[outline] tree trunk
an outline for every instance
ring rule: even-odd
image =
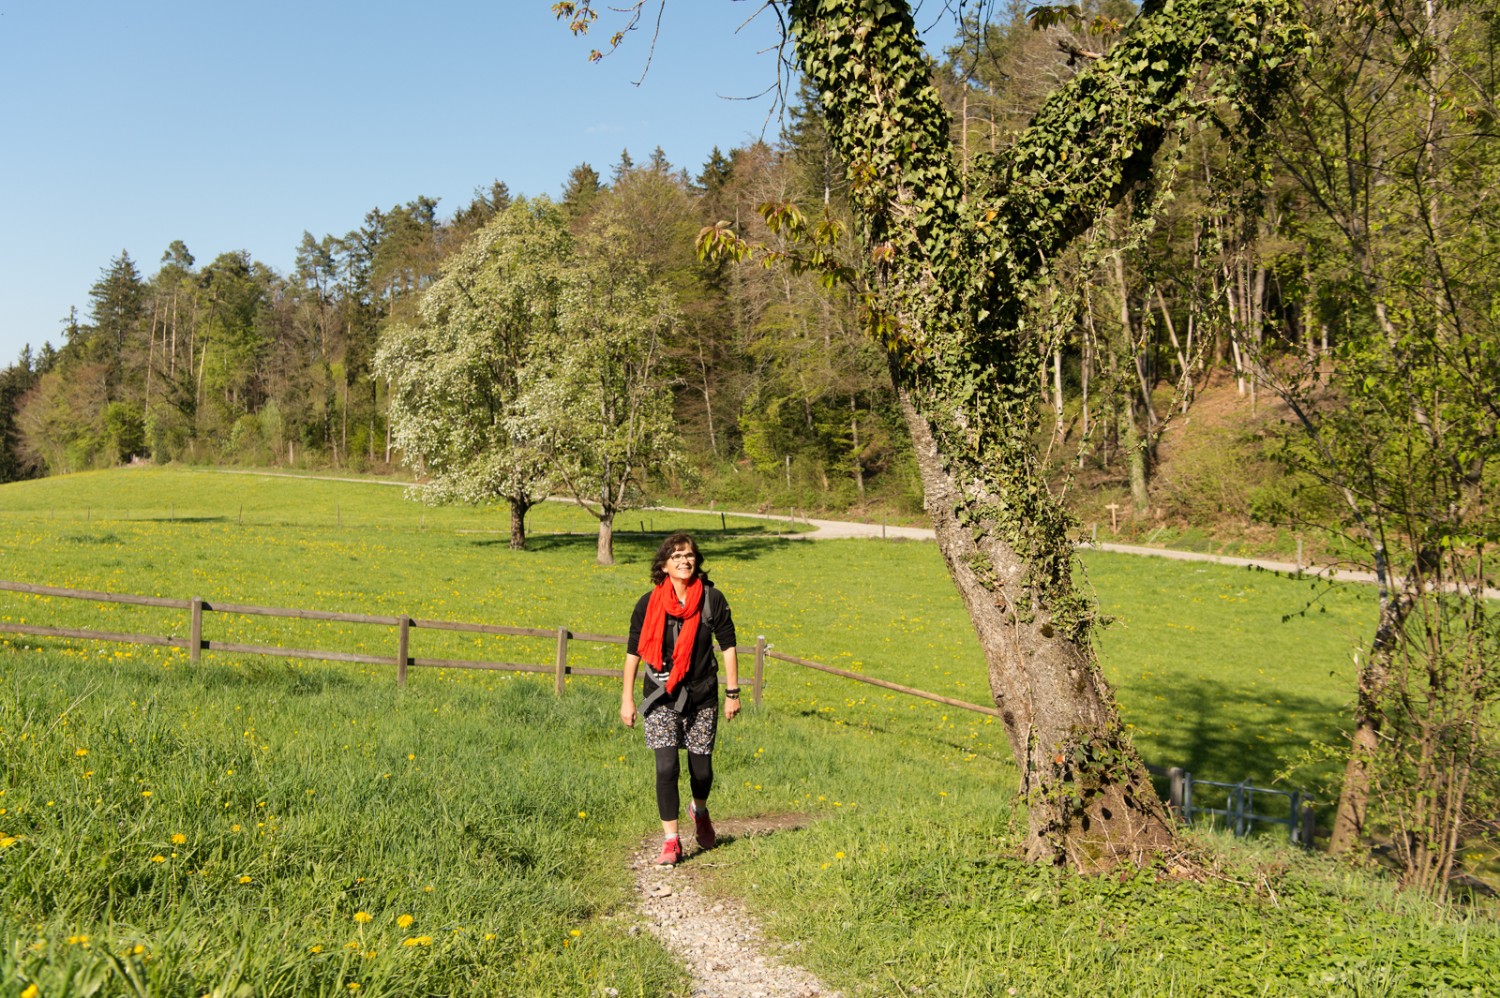
[[[518,551],[525,549],[525,518],[531,504],[523,499],[512,498],[508,500],[510,512],[510,532],[509,549]]]
[[[599,515],[599,526],[597,544],[597,564],[602,565],[614,565],[613,544],[613,527],[612,523],[614,514],[613,510],[606,510]]]
[[[1379,745],[1380,715],[1373,694],[1384,682],[1374,674],[1377,668],[1373,654],[1359,673],[1355,725],[1351,737],[1350,750],[1331,831],[1329,851],[1334,854],[1348,853],[1358,844],[1364,829],[1373,779],[1371,769],[1377,757]]]
[[[1058,606],[1038,605],[1024,581],[1032,571],[994,523],[981,532],[961,522],[955,511],[967,505],[989,503],[1001,489],[998,481],[1014,473],[1035,474],[1031,469],[994,469],[988,480],[956,480],[947,467],[927,419],[918,411],[908,391],[899,393],[924,484],[925,501],[947,566],[972,620],[987,660],[991,691],[1021,772],[1020,789],[1028,804],[1029,826],[1026,848],[1028,859],[1068,865],[1083,871],[1102,871],[1124,861],[1139,865],[1174,842],[1173,826],[1144,768],[1126,739],[1110,692],[1088,642],[1077,641],[1074,627],[1058,618]]]
[[[1149,508],[1149,446],[1146,437],[1140,430],[1139,402],[1133,397],[1122,407],[1123,427],[1123,448],[1126,453],[1133,509],[1137,513],[1144,513]]]
[[[851,409],[852,459],[853,473],[860,502],[865,501],[865,484],[863,470],[863,459],[859,433],[857,399],[851,395]]]
[[[1066,431],[1064,419],[1063,366],[1063,352],[1060,344],[1053,350],[1053,382],[1052,386],[1054,423],[1053,434],[1055,439],[1060,441],[1064,438]]]
[[[1406,581],[1401,591],[1392,598],[1387,587],[1387,565],[1383,554],[1377,554],[1376,569],[1382,586],[1380,615],[1370,652],[1359,669],[1354,722],[1349,755],[1332,828],[1329,851],[1336,854],[1349,851],[1357,846],[1364,831],[1369,799],[1373,784],[1372,768],[1378,755],[1383,714],[1380,702],[1386,691],[1392,658],[1396,652],[1408,619],[1416,603],[1416,586],[1420,585],[1415,572]]]

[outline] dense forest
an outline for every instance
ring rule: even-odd
[[[506,183],[495,181],[446,218],[428,196],[371,211],[345,235],[303,235],[292,273],[282,274],[242,253],[226,253],[204,265],[181,242],[173,242],[149,276],[127,250],[107,263],[90,291],[87,315],[73,315],[61,346],[29,350],[0,376],[0,481],[102,467],[143,459],[378,470],[421,461],[394,448],[390,410],[396,378],[383,376],[374,363],[383,337],[420,320],[420,302],[451,262],[514,203]],[[837,210],[834,165],[819,142],[817,117],[804,104],[791,111],[782,141],[719,152],[693,172],[669,164],[660,148],[638,163],[625,151],[606,177],[584,162],[566,178],[555,210],[575,240],[605,241],[670,296],[675,317],[664,337],[657,389],[674,400],[676,443],[651,485],[691,491],[710,477],[728,500],[754,504],[763,494],[801,506],[852,503],[873,487],[916,495],[900,470],[902,443],[878,352],[863,339],[851,298],[825,291],[814,278],[699,263],[693,245],[699,228],[724,218],[758,226],[757,206],[769,201],[825,200]]]

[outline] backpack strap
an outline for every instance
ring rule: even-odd
[[[712,655],[712,630],[716,622],[718,614],[723,606],[723,598],[713,586],[705,586],[699,626],[708,629],[710,636],[710,655]],[[644,717],[650,707],[670,696],[663,682],[658,681],[650,665],[642,660],[645,667],[645,675],[655,688],[644,699],[640,708],[640,714]],[[685,712],[690,685],[684,680],[677,692],[675,702],[671,706],[680,713]]]

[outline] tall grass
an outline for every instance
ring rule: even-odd
[[[682,991],[682,970],[644,934],[631,933],[625,855],[655,825],[648,754],[617,720],[614,682],[571,678],[560,700],[540,677],[416,669],[402,692],[389,669],[211,655],[195,670],[175,651],[0,635],[0,869],[0,981],[47,995],[129,991],[174,994],[664,994]],[[848,994],[1010,994],[1483,993],[1500,952],[1494,924],[1414,910],[1370,881],[1281,848],[1201,841],[1215,874],[1204,881],[1079,879],[1015,860],[1024,825],[1004,733],[987,718],[771,662],[765,704],[721,730],[714,807],[724,817],[796,811],[820,818],[799,831],[738,840],[695,862],[725,892],[745,898],[804,961]],[[184,515],[227,506],[252,478],[159,470],[67,478],[0,488],[0,576],[84,588],[622,633],[658,535],[619,534],[616,567],[595,566],[590,521],[575,509],[542,507],[532,551],[509,552],[502,536],[469,533],[476,510],[424,510],[383,487],[268,478],[260,520]],[[1264,573],[1090,554],[1087,570],[1115,624],[1101,635],[1102,658],[1144,755],[1212,778],[1270,780],[1314,741],[1336,739],[1353,679],[1348,656],[1373,610],[1359,587],[1326,592]],[[977,702],[986,701],[983,659],[933,545],[788,541],[719,527],[718,518],[672,518],[701,532],[709,568],[732,602],[742,645],[762,633],[786,651]],[[0,594],[0,619],[186,633],[182,613]],[[389,629],[213,616],[209,638],[393,652]],[[550,660],[548,642],[418,634],[416,655]],[[132,507],[175,505],[169,518],[104,518],[95,500],[129,491]],[[619,648],[600,648],[579,661],[616,666]]]

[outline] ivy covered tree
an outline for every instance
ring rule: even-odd
[[[1095,608],[1074,580],[1069,517],[1047,483],[1036,448],[1037,390],[1052,341],[1040,306],[1052,261],[1129,191],[1166,178],[1153,162],[1179,122],[1211,113],[1251,137],[1304,40],[1287,0],[1149,2],[1112,49],[1052,95],[1012,146],[963,173],[954,150],[950,117],[942,104],[908,4],[891,0],[790,0],[783,6],[801,69],[819,93],[832,147],[848,168],[850,194],[864,252],[852,271],[870,306],[872,331],[884,347],[917,453],[937,540],[987,655],[992,695],[1002,714],[1029,808],[1029,857],[1090,871],[1147,859],[1173,843],[1173,829],[1127,737],[1092,647]],[[829,257],[827,226],[809,226],[783,208],[784,225],[807,232],[803,265],[840,273]],[[597,14],[587,0],[553,5],[557,14],[585,27]],[[720,225],[703,237],[707,252],[747,249]]]

